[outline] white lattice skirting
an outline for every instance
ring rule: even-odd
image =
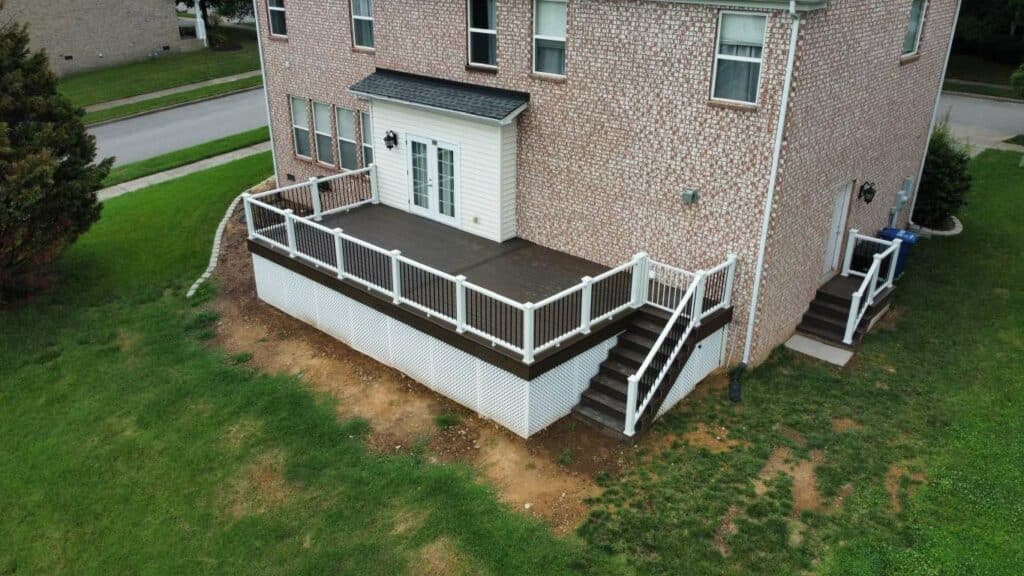
[[[497,422],[522,437],[528,438],[571,412],[616,341],[614,336],[532,380],[525,380],[305,277],[258,256],[252,255],[258,296],[262,300],[290,315],[311,325],[375,359],[404,373],[435,391]]]
[[[724,327],[707,337],[697,345],[697,348],[691,355],[666,398],[658,413],[659,417],[668,411],[695,389],[697,384],[724,363],[724,345],[727,339],[726,331],[728,327]]]

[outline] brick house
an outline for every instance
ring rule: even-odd
[[[796,331],[852,347],[885,308],[893,290],[899,243],[872,238],[883,225],[903,226],[919,178],[959,6],[958,0],[332,0],[256,0],[278,189],[245,201],[259,297],[527,437],[570,412],[631,438],[717,367],[742,362],[756,365]]]

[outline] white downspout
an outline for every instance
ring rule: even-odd
[[[264,60],[260,12],[258,4],[260,0],[253,0],[253,5],[257,34],[258,48],[260,59],[260,64],[265,100],[265,107],[267,120],[267,124],[271,147],[272,160],[276,187],[281,187],[276,158],[276,148],[274,140],[273,126],[270,108],[269,93],[269,88]]]
[[[939,105],[953,45],[961,8],[962,4],[962,0],[958,0],[946,56],[933,108],[933,113],[925,145],[925,149],[921,159],[918,177],[915,181],[915,188],[912,201],[909,208],[908,223],[912,225],[917,225],[913,220],[914,210],[927,157],[930,146],[930,141],[934,131],[939,113]]]
[[[777,125],[768,192],[765,200],[752,295],[750,303],[742,363],[749,365],[760,290],[770,221],[777,185],[778,175],[787,117],[800,28],[800,17],[796,10],[796,0],[791,0],[789,13],[792,20],[790,43],[779,118]]]

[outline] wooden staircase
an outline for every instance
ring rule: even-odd
[[[818,289],[796,332],[832,345],[850,349],[858,345],[875,317],[886,308],[893,294],[893,289],[889,289],[880,294],[873,305],[869,307],[855,333],[852,346],[843,342],[853,295],[860,288],[863,278],[851,276],[849,277],[837,276]]]
[[[628,378],[637,372],[671,318],[671,314],[651,306],[644,306],[633,314],[624,332],[619,335],[617,345],[610,350],[608,357],[600,366],[599,373],[591,379],[590,386],[583,394],[580,402],[572,411],[574,418],[596,427],[607,435],[623,440],[634,441],[650,426],[680,373],[698,344],[709,335],[729,322],[732,316],[732,309],[721,310],[703,321],[702,325],[693,331],[671,367],[665,381],[667,385],[660,386],[650,406],[636,423],[636,434],[630,438],[623,434],[625,420]],[[643,399],[649,391],[641,385],[637,397]]]

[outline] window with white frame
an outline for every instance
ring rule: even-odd
[[[293,130],[294,151],[297,156],[308,158],[312,157],[312,147],[310,139],[309,123],[307,99],[291,96],[290,101],[291,115]]]
[[[337,131],[338,137],[339,155],[341,167],[347,170],[353,170],[358,168],[357,155],[357,146],[355,124],[355,116],[353,111],[339,106],[336,110]]]
[[[920,41],[927,4],[927,0],[911,0],[911,7],[908,26],[903,45],[903,55],[908,56],[916,54],[919,49]]]
[[[352,12],[353,40],[354,46],[362,48],[374,48],[374,30],[373,7],[373,0],[350,0]]]
[[[767,16],[759,14],[728,12],[722,12],[720,16],[712,93],[714,99],[753,104],[757,103],[758,99]]]
[[[490,67],[495,67],[497,63],[496,43],[497,39],[495,8],[495,0],[468,0],[468,60],[471,65]]]
[[[283,36],[287,36],[287,28],[285,8],[285,0],[267,0],[268,12],[268,16],[270,31],[270,35]]]
[[[315,136],[317,161],[327,164],[334,164],[333,149],[333,140],[331,129],[330,106],[319,102],[313,102],[313,121]]]
[[[548,74],[565,75],[566,43],[567,15],[567,0],[534,0],[534,71]]]
[[[373,144],[372,123],[371,114],[367,112],[361,112],[361,129],[363,152],[363,162],[364,166],[368,166],[374,162],[373,155]]]

